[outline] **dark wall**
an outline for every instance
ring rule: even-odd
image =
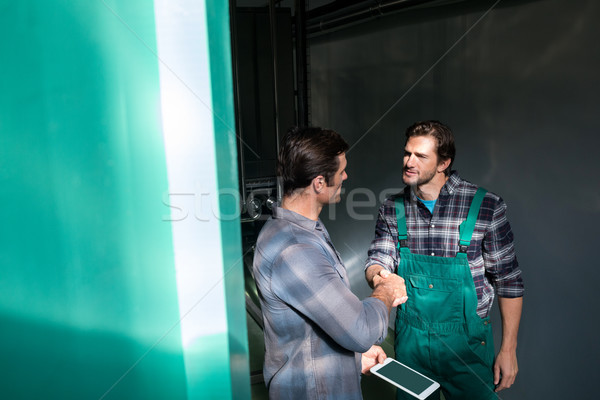
[[[246,179],[271,177],[275,175],[277,146],[277,139],[275,119],[274,74],[269,11],[264,8],[239,8],[236,13],[234,46],[236,50],[234,60],[236,75],[237,95],[238,131],[244,143],[238,150],[244,154],[244,174]],[[278,129],[281,135],[295,123],[292,38],[292,33],[290,9],[280,8],[276,13],[277,95]]]
[[[550,0],[531,2],[484,2],[472,2],[393,15],[311,39],[311,103],[313,125],[332,128],[342,133],[352,146],[347,155],[349,164],[344,200],[321,215],[347,265],[355,292],[363,297],[370,293],[361,272],[383,190],[402,187],[400,174],[404,129],[417,120],[438,119],[450,125],[455,132],[458,152],[455,167],[463,177],[501,195],[506,202],[526,286],[525,304],[519,337],[519,375],[513,388],[500,393],[503,399],[597,398],[594,375],[600,353],[597,337],[599,303],[595,289],[600,277],[596,249],[600,219],[600,176],[598,122],[600,75],[599,24],[600,6],[599,2]],[[494,308],[496,336],[500,338],[499,312]]]

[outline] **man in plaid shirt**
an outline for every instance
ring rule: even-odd
[[[498,195],[481,190],[477,197],[478,187],[460,178],[456,171],[450,172],[455,154],[454,139],[451,129],[437,121],[424,121],[407,128],[403,165],[403,180],[406,186],[401,193],[386,200],[380,208],[374,239],[369,249],[365,270],[366,278],[370,285],[379,283],[381,271],[396,272],[406,280],[408,301],[399,308],[396,323],[396,358],[438,381],[446,399],[497,399],[496,392],[512,386],[518,370],[516,353],[517,335],[522,307],[523,284],[513,244],[513,236],[506,214],[506,205]],[[503,334],[500,350],[495,357],[489,315],[494,297],[494,288],[499,298]],[[465,222],[470,214],[473,225],[469,233]],[[476,196],[480,203],[470,212]],[[398,398],[405,398],[399,390]]]
[[[396,275],[385,273],[377,283],[371,296],[361,301],[351,291],[345,266],[333,245],[326,229],[318,217],[324,205],[340,201],[342,183],[347,177],[345,152],[349,147],[337,132],[316,128],[294,129],[289,131],[283,139],[278,159],[278,175],[282,178],[284,195],[280,206],[274,206],[273,215],[262,229],[257,241],[253,266],[254,277],[259,291],[264,322],[265,352],[264,375],[271,399],[362,399],[359,374],[365,373],[376,364],[384,361],[386,356],[382,349],[374,343],[383,341],[387,334],[389,311],[407,299],[403,280]]]

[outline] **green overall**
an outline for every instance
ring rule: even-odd
[[[494,392],[493,375],[494,346],[490,321],[479,317],[477,313],[477,295],[467,259],[467,249],[470,243],[481,204],[487,190],[479,188],[472,202],[466,221],[460,225],[460,240],[456,257],[452,258],[412,254],[408,246],[404,199],[396,199],[396,211],[398,223],[400,261],[397,272],[406,282],[408,301],[399,307],[397,312],[395,345],[396,359],[439,382],[446,400],[463,399],[467,400],[498,399]],[[398,399],[415,399],[398,389]],[[439,391],[429,398],[439,398]]]

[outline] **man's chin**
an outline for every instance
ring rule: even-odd
[[[403,175],[402,179],[404,184],[408,186],[416,186],[417,182],[417,180],[416,178],[412,179],[408,178],[407,177]]]
[[[342,193],[334,195],[332,198],[330,198],[329,204],[335,204],[340,202],[341,200],[341,194]]]

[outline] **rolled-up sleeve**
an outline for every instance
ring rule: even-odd
[[[312,246],[304,244],[296,244],[285,249],[274,262],[271,284],[272,292],[284,302],[312,321],[341,346],[351,351],[363,353],[374,344],[384,340],[387,332],[389,314],[386,306],[381,300],[370,297],[361,301],[344,282],[342,275],[337,268],[344,268],[340,265],[333,265],[327,257]]]
[[[386,200],[380,208],[375,230],[375,236],[369,248],[365,266],[365,270],[372,265],[377,264],[382,266],[391,272],[394,272],[398,264],[396,244],[398,235],[397,231],[397,227],[389,222],[389,218],[395,218],[390,213],[389,204],[390,200]]]
[[[494,210],[493,216],[490,226],[485,235],[483,243],[483,256],[486,271],[490,274],[498,296],[512,298],[524,296],[524,287],[520,268],[516,257],[514,245],[514,239],[512,231],[506,215],[506,204],[500,199]]]

